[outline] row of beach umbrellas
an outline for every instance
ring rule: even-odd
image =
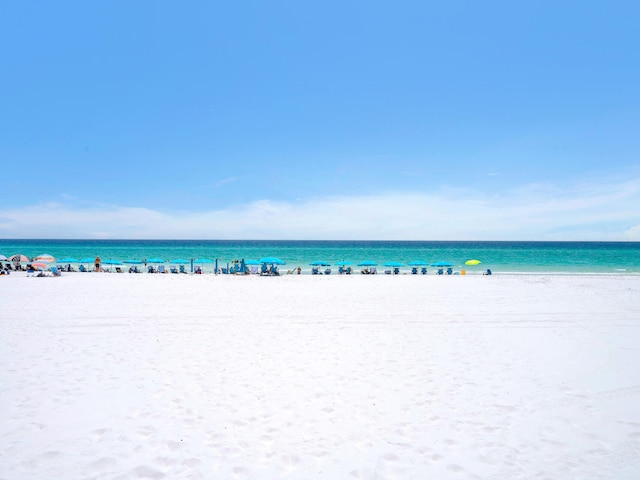
[[[420,260],[417,260],[406,263],[406,266],[415,267],[431,266],[434,267],[454,267],[453,263],[442,261],[431,263]],[[404,267],[405,263],[392,261],[384,263],[383,266],[390,267]],[[357,264],[357,266],[363,266],[367,267],[372,266],[378,266],[378,262],[366,260]],[[329,262],[319,260],[310,263],[311,266],[328,266],[333,265]],[[465,262],[465,265],[471,266],[478,265],[482,262],[479,260],[473,259]],[[353,265],[353,262],[347,261],[341,261],[334,264],[336,266],[346,266]]]
[[[56,259],[51,255],[47,254],[38,255],[33,261],[24,255],[19,254],[8,257],[0,254],[0,261],[8,261],[16,263],[23,263],[32,262],[38,269],[37,263],[45,267],[49,264],[54,262],[63,263],[90,264],[94,262],[97,257],[89,257],[78,259],[71,257],[67,257]],[[109,259],[100,262],[105,265],[114,265],[131,264],[135,265],[144,264],[159,264],[163,263],[180,264],[190,264],[192,260],[180,259],[166,260],[161,258],[154,257],[143,260],[131,259],[122,261]],[[415,260],[405,264],[411,267],[422,267],[429,266],[441,268],[454,267],[453,263],[442,261],[431,263],[420,260]],[[263,264],[284,265],[284,261],[276,257],[263,257],[258,260],[250,259],[243,261],[247,265],[259,265]],[[215,261],[207,258],[198,258],[192,261],[194,264],[207,264],[218,263],[217,258]],[[322,260],[317,260],[310,263],[311,266],[329,266],[333,263]],[[376,261],[366,260],[357,264],[357,266],[369,267],[378,265]],[[387,262],[382,265],[388,267],[401,267],[406,266],[401,262]],[[482,262],[476,259],[466,260],[465,265],[472,266],[478,265]],[[336,266],[346,266],[353,265],[355,262],[347,261],[335,262]]]

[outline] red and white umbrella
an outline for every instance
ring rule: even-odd
[[[33,267],[39,270],[45,270],[49,267],[49,263],[48,262],[36,261],[37,262],[33,262],[32,265]]]
[[[43,255],[38,255],[35,259],[36,262],[42,262],[51,263],[55,261],[55,259],[52,255],[46,254],[41,254]]]
[[[20,254],[17,254],[10,257],[9,258],[10,261],[14,263],[26,263],[30,261],[30,259],[24,255]]]

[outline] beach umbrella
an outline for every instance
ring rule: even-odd
[[[127,264],[131,264],[136,265],[143,264],[143,261],[134,259],[131,259],[123,261],[123,263]]]
[[[276,257],[263,257],[258,261],[262,264],[271,264],[284,265],[285,263],[284,261]]]
[[[49,263],[51,263],[55,261],[55,259],[52,255],[48,254],[40,254],[42,255],[38,255],[35,259],[35,261]]]
[[[393,261],[391,262],[387,262],[383,264],[383,266],[392,267],[400,267],[404,266],[404,264],[400,262],[397,262]]]
[[[1,255],[0,253],[0,261],[7,261],[8,259],[5,255]]]
[[[432,263],[431,266],[438,267],[453,267],[453,264],[449,262],[440,261],[438,262]]]
[[[9,256],[9,261],[13,262],[14,263],[25,263],[30,261],[30,259],[24,255],[20,254],[16,254],[10,257]]]
[[[154,257],[153,257],[146,260],[147,263],[165,263],[165,260],[160,258]]]
[[[83,263],[81,264],[88,263],[93,263],[96,257],[87,257],[80,259],[78,263]]]
[[[373,261],[366,260],[359,263],[358,262],[358,266],[375,266],[379,265],[377,263]]]
[[[194,260],[194,263],[197,264],[208,264],[213,263],[215,262],[209,259],[205,258],[199,259],[201,258]]]
[[[171,260],[170,263],[175,264],[184,264],[191,263],[187,260],[183,259],[173,259],[175,260]]]
[[[258,260],[252,259],[247,259],[249,260],[245,260],[245,264],[248,265],[260,265],[260,262]]]
[[[121,262],[117,260],[106,260],[101,262],[103,263],[101,264],[110,265],[122,265],[122,262]]]
[[[423,261],[419,260],[415,260],[417,261],[412,261],[407,263],[408,266],[427,266],[429,265],[428,262]]]
[[[308,265],[315,266],[330,266],[330,263],[325,261],[315,261],[313,262],[312,262]]]
[[[476,259],[471,259],[473,260],[467,260],[465,263],[465,265],[473,266],[481,264],[481,261]]]
[[[31,264],[33,267],[39,270],[44,270],[48,268],[49,266],[49,262],[40,261],[36,261]]]
[[[81,263],[79,260],[73,257],[65,257],[63,258],[58,260],[58,263]]]
[[[341,261],[334,264],[337,266],[346,266],[351,265],[354,263],[350,261]]]

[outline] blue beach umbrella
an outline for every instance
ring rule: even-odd
[[[359,263],[358,262],[358,266],[376,266],[378,265],[377,262],[366,260]]]
[[[246,265],[251,265],[255,266],[256,265],[260,265],[260,262],[257,260],[253,259],[244,260]]]
[[[353,264],[353,262],[349,261],[342,261],[334,263],[336,264],[334,265],[338,266],[348,266]]]
[[[188,260],[180,259],[173,259],[175,260],[171,260],[170,263],[175,264],[186,264],[190,262]]]
[[[88,263],[93,263],[96,257],[86,257],[79,260],[78,263],[83,263],[81,264]]]
[[[408,266],[428,266],[429,264],[429,263],[424,261],[418,260],[414,261],[412,261],[407,263]]]
[[[308,264],[311,266],[328,266],[332,265],[328,262],[324,261],[315,261]]]
[[[134,259],[131,259],[123,261],[123,263],[127,264],[131,264],[136,265],[143,264],[143,261]]]
[[[193,261],[196,264],[207,264],[214,263],[214,261],[207,258],[199,258]]]
[[[436,267],[453,267],[453,264],[449,262],[439,261],[440,262],[435,262],[431,264],[431,266]]]
[[[383,266],[392,267],[400,267],[404,266],[404,264],[400,262],[397,262],[393,261],[391,262],[387,262],[383,264]]]
[[[101,263],[108,265],[122,265],[122,262],[121,262],[117,260],[106,260]]]
[[[71,257],[65,257],[63,258],[58,260],[57,263],[84,263],[79,260],[75,258]]]
[[[285,265],[284,261],[276,257],[263,257],[258,261],[262,264],[270,264]]]
[[[157,257],[153,257],[146,260],[146,263],[164,263],[167,262],[163,259]]]

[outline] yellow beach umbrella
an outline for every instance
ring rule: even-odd
[[[472,260],[467,260],[465,263],[465,265],[476,266],[474,265],[478,265],[482,262],[480,260],[474,259],[470,259]]]

